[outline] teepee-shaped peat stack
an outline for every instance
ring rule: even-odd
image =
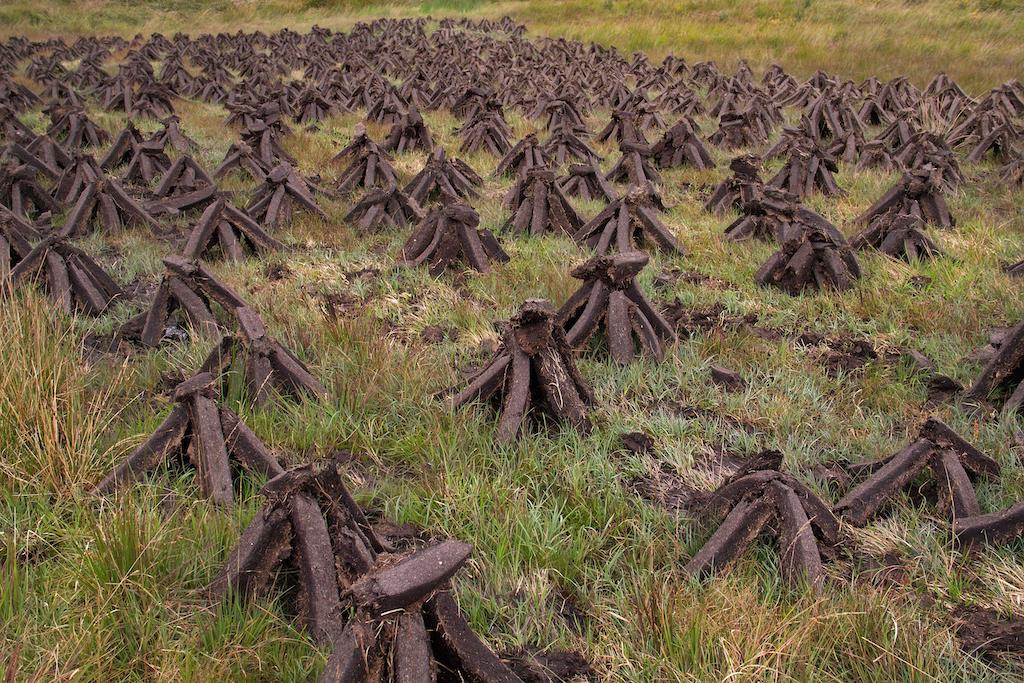
[[[404,187],[404,192],[421,206],[425,206],[429,201],[445,194],[466,199],[476,198],[480,195],[475,188],[483,184],[482,178],[470,167],[460,159],[449,160],[446,156],[444,148],[439,146],[433,152],[420,172]]]
[[[233,311],[237,326],[237,334],[225,336],[209,355],[201,368],[201,372],[209,372],[216,378],[225,378],[227,370],[236,356],[241,361],[246,389],[249,397],[255,405],[261,405],[270,397],[272,388],[276,388],[280,393],[297,400],[304,398],[326,399],[329,393],[320,382],[312,375],[307,366],[288,349],[269,335],[262,319],[253,309],[243,306]]]
[[[185,154],[178,158],[163,175],[153,194],[153,198],[145,203],[145,207],[150,213],[174,215],[206,207],[217,199],[218,189],[212,178],[206,172],[191,156]]]
[[[132,153],[128,163],[121,177],[122,181],[136,184],[145,185],[160,177],[171,167],[172,163],[164,151],[163,143],[155,140],[148,140],[132,146]]]
[[[220,305],[229,316],[238,308],[247,306],[246,302],[232,290],[217,279],[202,261],[192,262],[176,256],[164,258],[165,272],[154,296],[154,300],[148,309],[125,323],[119,332],[122,337],[140,340],[143,345],[155,347],[160,343],[172,315],[180,309],[193,328],[204,330],[219,330],[220,326],[210,306],[211,300]]]
[[[35,169],[50,180],[56,180],[67,166],[72,163],[71,156],[57,143],[45,135],[40,135],[27,144],[11,141],[2,151],[14,159]]]
[[[505,205],[512,213],[503,226],[502,230],[537,235],[549,233],[574,235],[582,228],[583,222],[556,183],[554,172],[545,166],[536,166],[526,171],[524,175],[519,176],[505,198]]]
[[[621,156],[606,175],[606,179],[613,182],[623,182],[633,186],[651,185],[662,182],[660,175],[651,163],[652,153],[652,146],[623,140],[619,144]]]
[[[739,241],[757,239],[782,243],[802,229],[803,224],[824,220],[803,207],[795,196],[784,190],[769,186],[752,184],[742,188],[747,198],[740,208],[741,215],[725,228],[724,233],[728,240]]]
[[[488,151],[495,156],[501,157],[513,147],[509,141],[512,133],[500,110],[481,109],[478,113],[459,129],[458,133],[462,139],[461,151],[468,154],[483,150]]]
[[[546,159],[543,149],[538,145],[536,133],[529,133],[506,153],[497,166],[493,176],[513,175],[520,176],[532,168],[546,166]]]
[[[0,288],[4,287],[9,275],[12,286],[19,287],[31,283],[39,284],[50,298],[68,315],[78,310],[88,315],[97,316],[103,313],[114,300],[123,294],[121,289],[99,264],[84,252],[73,246],[65,239],[56,235],[47,236],[32,247],[28,240],[33,236],[20,229],[10,218],[0,217]]]
[[[133,155],[135,146],[144,142],[144,136],[130,120],[125,127],[118,133],[109,149],[99,160],[99,165],[102,170],[109,171],[129,161]]]
[[[180,153],[185,154],[198,148],[198,144],[181,130],[180,125],[180,120],[176,115],[172,115],[161,120],[162,128],[155,132],[151,138],[152,140],[157,141],[164,146],[169,145],[174,149]]]
[[[390,157],[382,148],[369,137],[363,124],[357,124],[352,142],[334,156],[331,162],[348,161],[347,167],[343,170],[336,183],[335,189],[338,194],[348,193],[359,187],[368,189],[383,188],[398,184],[398,178]]]
[[[924,232],[924,224],[920,217],[890,212],[876,215],[867,228],[851,240],[852,248],[859,249],[873,248],[894,258],[906,260],[924,260],[943,255],[942,251]]]
[[[704,512],[705,516],[722,519],[719,527],[684,567],[683,572],[696,578],[704,578],[726,571],[762,532],[769,531],[777,538],[781,575],[793,589],[806,585],[818,593],[823,587],[825,578],[823,561],[839,540],[839,523],[826,503],[792,475],[781,472],[782,454],[776,451],[765,451],[747,461],[712,493]]]
[[[107,231],[119,230],[124,225],[145,224],[155,231],[159,229],[159,224],[140,204],[129,195],[119,181],[109,177],[101,171],[90,155],[80,155],[72,166],[67,168],[58,182],[55,195],[58,201],[73,206],[62,229],[62,235],[75,236],[91,233],[93,221],[98,220]]]
[[[394,124],[382,146],[386,151],[400,153],[421,150],[430,153],[434,148],[431,135],[418,110],[411,106],[400,121]]]
[[[222,256],[232,261],[240,261],[244,259],[246,249],[251,253],[262,254],[285,249],[285,245],[270,236],[249,215],[230,204],[224,197],[220,197],[206,208],[190,234],[183,251],[183,258],[192,261],[200,258],[209,260],[215,246],[219,246]]]
[[[623,253],[640,249],[648,242],[652,242],[663,250],[680,255],[685,255],[685,250],[658,218],[655,211],[659,209],[665,210],[652,186],[632,187],[625,195],[616,199],[576,233],[576,240],[594,249],[599,256],[616,251]]]
[[[0,167],[0,204],[10,209],[12,213],[24,219],[33,220],[45,214],[57,211],[58,205],[51,196],[39,183],[37,179],[39,172],[36,167],[24,163],[17,165],[8,163]]]
[[[585,163],[570,165],[566,176],[561,177],[557,182],[564,195],[577,197],[586,201],[598,201],[611,202],[615,200],[618,195],[614,187],[609,183],[595,160],[591,160]]]
[[[581,137],[581,133],[577,130],[565,127],[561,127],[553,131],[551,135],[542,146],[542,151],[555,165],[561,165],[573,161],[577,161],[581,163],[598,162],[603,158]]]
[[[653,145],[651,150],[653,159],[659,168],[673,168],[683,166],[691,166],[698,169],[709,169],[714,167],[714,163],[698,134],[699,129],[693,120],[688,117],[684,117],[665,133],[662,138]]]
[[[263,182],[253,194],[252,199],[246,211],[251,217],[271,229],[288,224],[291,220],[293,203],[325,220],[327,216],[315,201],[310,184],[296,169],[286,162],[282,162],[263,178]]]
[[[501,405],[496,437],[501,442],[508,442],[518,438],[528,413],[535,412],[543,413],[573,426],[585,434],[592,429],[587,410],[593,403],[593,392],[577,369],[573,353],[557,320],[557,314],[548,301],[533,299],[526,301],[518,313],[501,326],[502,342],[493,359],[471,379],[466,387],[456,393],[454,387],[443,393],[450,395],[453,407],[458,408],[472,401],[493,399]]]
[[[896,185],[889,190],[855,221],[868,225],[879,215],[888,212],[917,216],[929,224],[940,228],[949,229],[955,227],[955,221],[950,213],[941,188],[941,184],[934,169],[908,170]]]
[[[474,269],[482,273],[490,272],[490,261],[508,262],[509,258],[490,231],[478,229],[479,216],[473,208],[455,197],[450,196],[443,198],[441,205],[432,207],[420,221],[406,242],[401,253],[400,262],[415,266],[428,263],[431,275],[435,277],[460,262],[464,262]]]
[[[763,184],[759,174],[760,157],[744,155],[734,158],[730,163],[730,169],[734,174],[730,177],[725,179],[719,184],[705,202],[704,209],[711,213],[723,213],[732,209],[741,209],[746,204],[754,199],[758,190]]]
[[[755,275],[755,281],[763,286],[774,286],[792,295],[798,294],[806,288],[848,290],[861,275],[860,267],[844,236],[823,218],[812,223],[801,222],[796,230],[786,237],[780,248],[761,267]]]
[[[285,606],[319,642],[332,645],[333,651],[318,680],[323,683],[381,680],[388,668],[395,681],[433,681],[438,669],[452,674],[456,679],[489,683],[515,683],[519,680],[474,633],[450,594],[449,580],[467,560],[473,548],[453,539],[403,551],[376,530],[344,484],[337,459],[317,470],[309,465],[291,469],[269,481],[262,490],[266,500],[207,590],[213,602],[233,597],[245,600],[279,590],[294,597]],[[280,582],[281,576],[296,576],[297,591]]]
[[[631,110],[617,109],[612,111],[611,119],[604,129],[598,133],[597,138],[599,142],[612,141],[617,143],[623,141],[642,144],[649,144],[642,131],[637,125],[637,113]]]
[[[838,172],[836,161],[823,150],[810,140],[802,139],[800,143],[793,148],[787,161],[783,167],[767,184],[776,187],[785,189],[797,197],[802,198],[819,191],[826,196],[845,196],[845,191],[839,188],[832,174]]]
[[[361,231],[366,232],[379,230],[385,224],[390,227],[404,227],[418,222],[424,215],[418,204],[393,183],[384,188],[370,191],[345,215],[345,220],[356,225]]]
[[[261,159],[258,153],[248,144],[244,142],[239,142],[231,145],[228,149],[222,161],[212,174],[213,178],[220,179],[232,171],[238,169],[246,171],[252,179],[261,182],[271,172],[272,167]]]
[[[72,107],[55,110],[51,115],[52,123],[46,132],[46,135],[63,145],[67,150],[78,150],[87,146],[98,147],[109,142],[110,136],[106,131],[96,125],[87,115],[84,109]]]
[[[846,494],[834,507],[835,512],[853,525],[863,526],[904,489],[914,484],[919,475],[930,475],[934,480],[934,494],[938,500],[938,507],[954,519],[976,516],[980,511],[973,483],[977,477],[997,477],[1000,470],[998,463],[986,456],[938,419],[930,418],[923,426],[917,439],[898,452],[883,459],[851,466],[850,471],[856,475],[866,475],[865,479]]]
[[[571,274],[575,278],[583,281],[583,285],[563,304],[558,313],[558,322],[565,329],[566,341],[578,349],[600,331],[604,334],[609,354],[615,362],[625,365],[634,360],[638,351],[660,361],[664,357],[664,345],[676,342],[676,335],[671,325],[654,307],[636,282],[636,277],[650,259],[643,252],[627,252],[609,256],[597,256],[576,267]]]
[[[977,400],[988,400],[991,396],[1001,394],[1005,396],[1003,407],[1004,413],[1010,415],[1017,413],[1024,414],[1024,320],[1005,333],[997,351],[989,360],[979,375],[966,393],[967,397]]]
[[[199,372],[177,385],[172,394],[175,406],[157,430],[93,489],[94,495],[109,495],[171,461],[190,461],[197,471],[202,495],[217,505],[229,506],[233,504],[232,461],[236,462],[246,470],[271,477],[281,474],[283,470],[273,455],[232,410],[218,405],[214,376],[208,372]]]

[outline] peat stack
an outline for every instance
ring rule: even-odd
[[[704,207],[705,211],[712,213],[720,214],[733,209],[741,209],[746,204],[754,199],[758,190],[764,184],[759,175],[760,158],[752,155],[744,155],[735,158],[731,161],[729,167],[733,175],[719,183],[705,202]]]
[[[776,536],[782,576],[791,588],[796,589],[806,586],[819,593],[825,584],[824,561],[839,541],[839,523],[826,503],[812,491],[791,475],[781,471],[782,454],[776,451],[765,451],[747,461],[712,493],[704,511],[704,516],[722,520],[715,532],[683,568],[684,573],[695,578],[706,578],[728,570],[743,554],[757,537],[766,531]]]
[[[724,233],[727,238],[734,241],[742,241],[753,239],[783,243],[791,236],[802,230],[804,224],[825,221],[801,205],[798,198],[786,191],[774,187],[749,184],[741,189],[748,197],[740,208],[740,216],[726,227]]]
[[[317,88],[308,85],[298,96],[295,103],[296,114],[294,118],[297,123],[309,126],[313,126],[334,115],[336,111],[335,105],[323,96]]]
[[[171,166],[171,161],[164,151],[163,145],[160,141],[151,140],[133,145],[131,157],[121,177],[121,181],[143,185],[147,185],[165,173]]]
[[[100,168],[105,171],[110,171],[119,166],[127,163],[132,158],[135,147],[143,142],[145,138],[130,120],[125,127],[116,136],[110,148],[99,161]]]
[[[252,179],[261,182],[272,171],[272,166],[264,162],[256,151],[248,144],[244,142],[240,142],[230,145],[222,161],[213,172],[213,178],[218,179],[237,169],[246,171]]]
[[[585,163],[601,161],[602,157],[585,141],[577,131],[567,128],[557,128],[542,146],[543,153],[556,165],[561,165],[574,161]]]
[[[37,179],[39,172],[36,167],[24,163],[16,165],[9,163],[0,167],[0,203],[16,215],[27,220],[34,220],[45,214],[51,214],[58,210],[58,205],[47,191],[39,183]]]
[[[217,199],[218,189],[210,175],[190,156],[186,154],[179,157],[162,176],[150,200],[145,203],[146,210],[152,214],[161,214],[176,215],[193,210],[204,209]]]
[[[171,394],[176,405],[155,432],[97,485],[91,492],[98,496],[109,495],[160,467],[175,462],[190,462],[197,472],[202,495],[217,505],[233,506],[233,487],[232,464],[236,463],[248,472],[274,477],[284,472],[277,460],[260,440],[232,410],[219,405],[214,376],[209,372],[202,371],[178,384]]]
[[[1004,163],[1012,159],[1018,142],[1024,137],[1024,130],[1014,124],[1008,120],[984,136],[979,138],[972,147],[966,158],[968,162],[976,163],[980,162],[987,156],[991,155],[996,161]]]
[[[592,391],[577,369],[573,353],[557,320],[557,314],[547,300],[532,299],[525,302],[519,312],[506,323],[498,325],[503,339],[492,360],[480,371],[472,377],[464,388],[456,393],[454,388],[447,390],[453,407],[458,408],[472,401],[495,400],[501,414],[497,427],[496,437],[499,442],[510,442],[519,437],[528,414],[544,414],[557,421],[567,423],[586,435],[592,429],[587,410],[593,403]]]
[[[467,164],[459,159],[448,160],[443,147],[438,147],[433,152],[420,172],[404,187],[404,192],[421,206],[425,206],[431,200],[446,195],[467,199],[480,197],[476,189],[483,184],[482,178]]]
[[[93,122],[81,108],[61,108],[53,112],[51,116],[52,124],[46,131],[46,135],[62,144],[67,150],[79,150],[85,147],[98,147],[109,142],[110,137],[108,133]]]
[[[538,145],[537,133],[529,133],[513,147],[507,151],[496,167],[492,177],[510,175],[521,176],[532,168],[546,166],[546,158],[542,147]]]
[[[886,173],[900,170],[891,153],[883,142],[878,140],[871,140],[864,143],[859,159],[857,162],[857,168],[861,170],[872,169],[877,169]]]
[[[649,144],[642,131],[637,124],[637,113],[631,110],[617,109],[612,111],[609,123],[598,133],[597,138],[599,142],[611,141],[616,143],[627,142],[643,144]]]
[[[73,314],[76,310],[93,317],[103,313],[114,300],[123,295],[122,290],[98,263],[84,252],[57,235],[48,236],[32,246],[28,239],[33,236],[20,229],[12,220],[0,218],[0,288],[6,287],[7,277],[14,288],[36,283],[66,314]]]
[[[490,272],[490,261],[508,262],[509,258],[491,232],[479,229],[479,216],[475,210],[455,197],[449,196],[444,198],[442,206],[433,206],[420,221],[404,245],[399,260],[407,265],[418,266],[428,262],[430,274],[435,277],[462,261],[480,273]]]
[[[313,190],[308,182],[296,169],[286,162],[282,162],[265,176],[262,185],[257,188],[246,211],[252,218],[271,229],[291,223],[293,204],[325,220],[327,216],[314,199]]]
[[[587,201],[598,201],[611,202],[615,200],[618,195],[614,187],[609,183],[595,160],[591,160],[584,163],[570,165],[567,174],[558,180],[558,186],[564,195],[577,197]]]
[[[267,502],[258,512],[206,592],[214,602],[232,597],[246,600],[278,590],[285,595],[287,608],[319,642],[332,645],[333,651],[319,680],[324,683],[377,680],[390,673],[387,680],[431,681],[440,669],[461,679],[493,683],[513,683],[519,680],[474,634],[450,594],[448,582],[470,556],[471,546],[454,540],[435,542],[417,550],[401,551],[371,525],[366,514],[346,489],[337,460],[317,470],[307,465],[277,475],[261,490]],[[281,578],[294,575],[298,586],[291,587]]]
[[[154,347],[161,342],[173,314],[180,310],[193,328],[209,331],[219,330],[220,326],[210,306],[210,301],[217,302],[230,316],[238,308],[247,306],[246,302],[232,290],[217,279],[204,263],[199,261],[193,262],[175,256],[164,258],[165,271],[149,309],[126,322],[120,329],[120,336],[139,340],[144,345]]]
[[[11,142],[4,149],[4,153],[22,163],[34,168],[50,180],[55,180],[60,176],[64,169],[72,164],[72,158],[60,145],[47,136],[41,135],[24,145],[18,142]]]
[[[169,145],[181,154],[186,154],[198,149],[198,144],[181,130],[180,123],[180,119],[175,115],[171,115],[161,120],[162,127],[150,138],[165,147]]]
[[[462,153],[474,153],[481,150],[489,152],[495,156],[501,157],[508,153],[512,146],[509,140],[512,132],[499,110],[486,109],[482,110],[459,129],[458,133],[462,139],[461,149]]]
[[[417,203],[394,184],[390,184],[386,188],[369,191],[345,216],[345,220],[355,225],[363,232],[379,231],[383,226],[396,227],[406,227],[419,221],[425,215]]]
[[[620,141],[619,146],[621,157],[606,175],[606,179],[612,182],[622,182],[634,186],[660,184],[662,180],[660,175],[650,161],[653,157],[652,145],[624,141]]]
[[[535,119],[546,117],[545,127],[548,131],[553,133],[558,130],[586,131],[586,124],[584,119],[585,107],[580,105],[577,99],[563,97],[544,100],[539,102],[535,111],[531,114],[530,118]]]
[[[73,166],[68,168],[58,183],[56,192],[58,200],[66,204],[73,204],[61,232],[67,236],[78,236],[90,233],[96,221],[108,231],[116,231],[127,225],[145,224],[155,232],[159,229],[159,224],[138,202],[129,195],[119,181],[107,176],[97,168],[91,157],[82,157]]]
[[[583,346],[599,332],[603,332],[609,354],[616,363],[627,365],[640,354],[649,356],[659,361],[663,358],[665,345],[676,342],[676,335],[672,326],[652,304],[636,281],[636,277],[649,262],[648,256],[641,252],[628,252],[609,256],[597,256],[576,267],[570,274],[584,284],[574,293],[558,311],[558,323],[564,328],[567,343],[576,348]]]
[[[923,232],[924,224],[920,217],[892,212],[876,215],[867,228],[851,240],[851,247],[859,250],[873,248],[894,258],[910,261],[917,260],[926,260],[943,255],[942,250]]]
[[[875,516],[902,491],[911,489],[935,497],[939,509],[954,519],[977,516],[980,512],[973,482],[980,477],[998,477],[1000,469],[998,464],[975,448],[938,419],[930,418],[923,426],[916,440],[895,454],[879,460],[853,465],[848,468],[853,475],[864,477],[863,481],[848,492],[834,507],[834,512],[855,526],[862,526]],[[921,478],[931,479],[930,485],[916,480]]]
[[[248,146],[256,155],[264,166],[273,167],[283,162],[293,164],[297,163],[294,158],[285,151],[280,141],[287,133],[289,129],[276,125],[270,124],[263,120],[257,120],[244,127],[240,133],[240,141]]]
[[[969,398],[980,401],[987,400],[994,396],[1004,396],[1003,411],[1005,415],[1024,414],[1024,320],[1005,333],[997,351],[988,360],[985,366],[965,394]]]
[[[689,117],[684,117],[665,133],[651,148],[651,155],[659,168],[672,168],[684,166],[689,166],[703,170],[713,168],[714,163],[698,134],[699,129],[695,122]]]
[[[749,147],[757,147],[765,143],[768,138],[768,132],[760,120],[748,112],[732,112],[722,114],[718,128],[709,139],[711,143],[724,149],[731,150]]]
[[[888,212],[916,216],[928,224],[945,229],[952,229],[955,225],[955,220],[950,213],[935,170],[924,169],[907,171],[897,183],[855,220],[863,224],[870,224],[876,217]]]
[[[223,258],[232,261],[244,260],[246,252],[260,255],[287,248],[283,244],[269,235],[246,213],[236,208],[223,197],[219,197],[205,209],[192,231],[185,245],[182,255],[186,260],[193,261],[199,259],[210,260],[217,246]]]
[[[200,371],[208,373],[226,383],[226,373],[236,357],[242,366],[245,386],[249,397],[255,405],[262,405],[276,388],[281,395],[297,400],[308,398],[326,400],[329,394],[322,384],[312,375],[307,366],[286,347],[268,334],[265,324],[256,311],[244,305],[233,311],[237,329],[236,335],[226,335],[208,356]]]
[[[161,119],[174,114],[173,100],[174,94],[166,85],[155,83],[149,83],[141,86],[135,93],[131,103],[131,107],[128,113],[131,118],[141,118],[148,117],[156,119]]]
[[[664,209],[657,194],[650,185],[631,188],[626,195],[616,199],[576,233],[576,241],[585,244],[596,251],[597,255],[605,255],[615,251],[622,253],[643,249],[648,243],[653,243],[665,251],[683,256],[686,252],[665,225],[661,223],[655,211]]]
[[[582,228],[583,222],[556,183],[554,172],[545,166],[539,166],[530,169],[520,176],[505,197],[505,206],[513,213],[503,225],[501,230],[538,235],[550,233],[559,234],[574,235]]]
[[[393,167],[391,156],[368,136],[362,124],[357,124],[353,141],[332,158],[333,162],[348,160],[348,164],[339,177],[334,190],[339,194],[348,193],[359,187],[370,189],[385,188],[399,183],[397,173]]]
[[[430,132],[423,120],[421,115],[415,107],[409,107],[403,118],[392,127],[382,146],[386,151],[400,153],[421,150],[430,153],[434,147]]]
[[[818,191],[827,196],[845,196],[845,191],[839,188],[832,174],[839,171],[835,160],[815,144],[809,142],[793,148],[786,163],[775,176],[768,181],[768,185],[784,189],[801,199]]]
[[[861,272],[855,257],[844,237],[833,227],[830,231],[819,223],[809,224],[801,222],[801,229],[788,236],[777,251],[762,265],[755,275],[755,281],[762,286],[774,286],[795,296],[807,288],[843,291],[849,289],[860,276]]]

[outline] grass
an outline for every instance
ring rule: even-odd
[[[241,406],[241,415],[284,460],[299,464],[345,446],[359,453],[350,476],[359,497],[397,520],[474,542],[474,560],[458,581],[460,602],[476,628],[500,651],[531,645],[582,650],[609,680],[1014,680],[1023,672],[1018,663],[981,661],[960,652],[949,625],[948,606],[966,602],[1018,613],[1024,603],[1022,546],[985,550],[971,563],[951,547],[945,523],[907,501],[890,517],[854,533],[862,554],[900,553],[907,583],[891,589],[848,579],[852,569],[841,563],[822,597],[791,593],[778,579],[773,549],[760,545],[730,576],[698,586],[681,578],[677,569],[704,541],[709,529],[642,502],[623,484],[657,465],[616,452],[618,433],[641,429],[655,435],[664,458],[683,480],[708,487],[691,465],[715,449],[779,448],[796,471],[833,459],[860,460],[895,452],[924,418],[925,377],[903,364],[878,364],[834,378],[788,339],[765,340],[737,328],[699,334],[680,343],[664,364],[619,368],[588,351],[580,364],[598,394],[594,435],[585,439],[568,430],[537,432],[513,446],[493,446],[494,416],[484,408],[448,413],[429,397],[460,378],[457,368],[480,358],[479,345],[528,296],[563,301],[575,286],[566,269],[581,256],[568,239],[505,239],[512,262],[490,275],[442,276],[392,267],[404,234],[359,235],[342,220],[349,201],[324,200],[327,222],[300,215],[279,237],[302,246],[296,252],[214,269],[262,314],[273,334],[307,359],[335,397],[328,405]],[[234,511],[219,511],[200,500],[192,474],[162,473],[112,500],[92,501],[84,492],[157,425],[168,410],[167,377],[196,368],[215,340],[98,358],[84,352],[86,335],[108,333],[144,304],[132,300],[97,321],[59,316],[34,292],[0,297],[0,539],[0,661],[18,653],[16,680],[310,680],[326,656],[269,601],[208,607],[200,595],[259,506],[258,482],[245,483]],[[598,40],[633,49],[764,65],[777,60],[804,76],[820,66],[853,77],[907,72],[921,83],[942,67],[977,91],[1019,73],[1021,12],[987,3],[673,3],[451,3],[227,3],[15,2],[0,8],[2,30],[35,35],[156,30],[344,26],[380,14],[468,12],[475,17],[510,13],[538,31]],[[713,149],[717,170],[665,172],[666,222],[692,252],[686,259],[655,254],[643,282],[671,267],[706,273],[713,285],[681,281],[660,294],[693,306],[722,302],[732,314],[750,314],[792,336],[806,329],[869,338],[877,348],[913,347],[933,359],[939,371],[968,382],[978,367],[962,360],[995,327],[1024,317],[1020,286],[999,272],[999,263],[1024,254],[1024,196],[999,187],[989,163],[964,167],[971,182],[949,199],[959,227],[936,238],[951,256],[928,264],[901,264],[871,253],[860,258],[867,277],[851,292],[791,297],[753,285],[752,275],[772,247],[723,241],[724,218],[709,216],[699,206],[704,192],[726,174],[727,155]],[[980,489],[982,508],[993,510],[1024,497],[1024,477],[1013,444],[1021,422],[982,421],[953,404],[936,413],[1004,466],[1003,478]],[[137,230],[82,241],[122,282],[151,285],[167,248]],[[848,197],[810,202],[844,230],[895,178],[843,167],[838,177]],[[358,116],[342,116],[315,132],[299,131],[285,143],[305,172],[323,172],[332,152],[347,142]],[[234,138],[221,107],[182,102],[183,129],[202,144],[201,163],[212,168]],[[488,180],[478,208],[484,227],[498,228],[508,179]],[[729,365],[750,382],[745,393],[724,394],[707,377],[710,364]],[[442,145],[457,150],[456,119],[436,113],[424,116]],[[556,602],[568,594],[591,618],[578,634],[557,613]],[[458,335],[432,346],[419,337],[430,324],[452,327]],[[407,180],[425,161],[418,152],[399,156],[395,165]],[[706,415],[685,419],[669,410],[671,400],[704,408]],[[485,176],[497,160],[482,154],[463,158]],[[90,107],[90,115],[113,132],[125,121]],[[272,282],[263,275],[269,264],[285,263],[291,275]],[[326,303],[336,294],[356,303],[346,310]],[[955,30],[963,47],[933,38]],[[919,291],[909,281],[920,274],[932,280]],[[517,138],[531,123],[512,116]],[[894,39],[917,24],[920,38]],[[590,128],[602,126],[608,112],[596,112]],[[39,130],[43,117],[26,117]]]

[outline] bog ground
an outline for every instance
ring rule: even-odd
[[[598,680],[1018,680],[1024,672],[1024,543],[983,515],[1014,509],[1024,497],[1022,395],[1024,251],[1024,11],[1009,1],[599,2],[24,2],[0,5],[0,275],[0,668],[6,681],[307,680],[364,666],[387,681],[412,661],[429,662],[440,680],[514,680],[558,680],[569,671]],[[474,632],[499,659],[459,654]],[[892,203],[868,210],[894,188]]]

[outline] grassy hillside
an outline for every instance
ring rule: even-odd
[[[8,0],[0,5],[0,34],[17,33],[33,36],[109,33],[225,31],[281,28],[307,29],[313,24],[342,29],[357,19],[376,16],[409,16],[419,14],[499,17],[506,14],[527,24],[533,32],[615,45],[627,52],[642,50],[658,60],[670,51],[694,59],[711,59],[731,68],[740,57],[761,68],[777,62],[799,76],[808,76],[819,68],[858,80],[873,74],[884,79],[906,73],[920,85],[944,70],[972,91],[981,91],[1024,73],[1024,4],[1010,0],[679,0],[528,0],[487,2],[483,0],[426,0],[422,2],[355,0],[83,0]]]
[[[775,246],[726,241],[721,232],[734,216],[712,217],[700,205],[709,188],[728,175],[729,153],[711,148],[717,169],[665,171],[666,223],[691,252],[685,259],[655,253],[642,281],[660,300],[754,322],[718,325],[682,340],[664,362],[619,367],[587,351],[580,366],[596,390],[595,433],[584,439],[570,429],[533,433],[514,446],[493,445],[494,414],[485,408],[448,412],[430,396],[463,378],[459,369],[486,358],[480,345],[495,340],[492,321],[510,316],[528,296],[563,302],[579,283],[567,274],[582,254],[569,238],[506,238],[511,262],[488,275],[441,276],[393,265],[405,232],[362,235],[344,221],[350,198],[323,199],[327,222],[301,214],[276,236],[299,247],[297,251],[213,268],[264,316],[273,334],[304,357],[336,398],[326,405],[274,402],[240,412],[261,438],[292,464],[319,459],[342,447],[357,452],[350,476],[359,499],[397,520],[474,543],[474,559],[458,582],[459,599],[477,631],[501,652],[528,647],[578,649],[613,681],[738,680],[1019,681],[1020,662],[968,657],[955,638],[950,609],[975,604],[1018,614],[1024,604],[1024,545],[987,549],[970,559],[953,548],[945,520],[907,500],[881,521],[853,531],[855,556],[829,564],[830,583],[822,596],[793,592],[779,579],[775,549],[762,543],[728,576],[699,586],[680,577],[678,568],[700,547],[712,529],[634,494],[638,478],[708,489],[713,481],[704,464],[715,457],[774,447],[826,497],[837,496],[815,465],[880,457],[903,447],[928,415],[936,414],[1004,466],[1001,480],[979,486],[981,507],[992,511],[1024,498],[1019,420],[990,421],[955,403],[927,409],[927,376],[899,356],[906,348],[925,354],[940,372],[967,383],[980,367],[964,358],[987,339],[988,330],[1024,318],[1021,282],[1003,274],[1000,264],[1024,258],[1024,194],[1000,186],[992,163],[963,164],[969,181],[948,199],[958,228],[935,236],[949,257],[911,265],[869,252],[859,257],[866,276],[852,291],[791,296],[754,285],[753,274]],[[82,241],[134,296],[98,321],[57,315],[47,300],[31,293],[0,297],[0,665],[18,681],[304,681],[319,672],[326,655],[270,601],[210,608],[201,594],[260,505],[257,481],[246,484],[236,509],[224,512],[199,499],[194,474],[161,474],[101,504],[84,493],[156,427],[169,408],[168,389],[200,364],[217,339],[100,355],[93,347],[146,304],[170,246],[139,229]],[[602,41],[622,48],[732,63],[742,56],[759,68],[777,60],[800,76],[821,68],[851,77],[910,73],[921,84],[943,69],[977,92],[1022,73],[1024,15],[1008,3],[932,2],[446,2],[376,4],[315,2],[12,2],[0,5],[0,33],[51,35],[334,27],[381,15],[511,14],[536,32]],[[337,176],[329,158],[350,140],[358,115],[345,115],[287,137],[285,145],[305,173]],[[807,202],[851,236],[853,219],[891,186],[897,176],[843,167],[837,177],[847,196]],[[183,129],[201,144],[200,162],[212,169],[237,137],[220,105],[176,103]],[[868,340],[881,357],[851,372],[826,372],[826,349],[794,341],[808,330],[836,340]],[[476,207],[485,227],[497,230],[508,215],[500,202],[511,180],[488,178]],[[435,112],[424,115],[438,142],[453,152],[460,146],[454,116]],[[656,437],[658,459],[625,453],[618,435],[640,429]],[[746,390],[729,394],[709,380],[711,365],[732,367],[749,382]],[[395,158],[404,182],[424,165],[422,152]],[[126,121],[90,103],[89,115],[113,133]],[[459,157],[488,177],[498,159],[478,154]],[[233,177],[227,184],[242,205],[252,184]],[[536,124],[511,114],[516,140]],[[603,128],[610,113],[599,109],[588,122],[591,130]],[[44,114],[23,117],[37,132],[46,129]],[[586,219],[601,207],[577,203]],[[705,136],[715,121],[701,117]]]

